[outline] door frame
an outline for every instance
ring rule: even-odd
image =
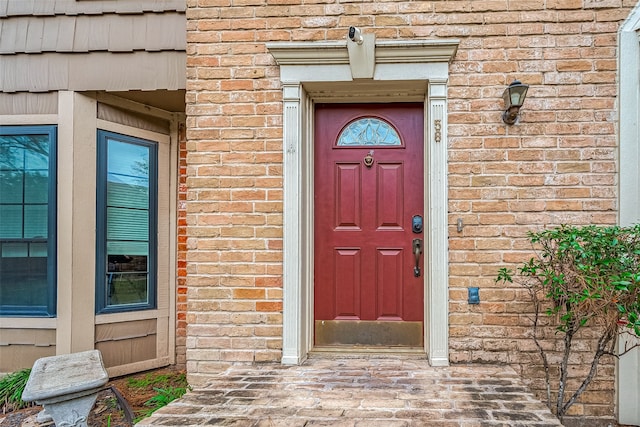
[[[301,364],[313,347],[313,249],[314,243],[313,222],[313,115],[315,102],[382,102],[413,101],[424,102],[424,170],[425,254],[424,294],[425,354],[432,366],[445,366],[449,364],[448,341],[448,277],[447,112],[447,87],[449,63],[454,57],[459,41],[449,39],[427,40],[394,40],[376,41],[372,35],[367,35],[365,42],[361,47],[348,40],[324,42],[285,42],[267,43],[267,47],[279,66],[283,93],[283,161],[284,165],[283,260],[283,364]]]

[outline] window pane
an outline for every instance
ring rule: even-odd
[[[48,170],[49,156],[49,149],[46,136],[30,136],[32,137],[23,139],[24,148],[25,150],[24,154],[25,158],[25,170]]]
[[[393,127],[386,122],[376,118],[369,117],[356,120],[343,129],[338,139],[337,146],[402,146],[401,141],[399,136]]]
[[[22,238],[23,218],[23,209],[22,205],[4,205],[0,204],[0,239],[17,239]]]
[[[24,229],[24,237],[29,238],[46,239],[47,235],[48,208],[47,205],[24,205],[24,220],[25,224]]]
[[[0,171],[0,204],[17,203],[22,203],[23,190],[23,173],[16,171]]]
[[[122,176],[110,175],[107,192],[107,204],[110,206],[148,209],[149,194],[148,190],[148,180],[138,182],[145,185],[136,185],[135,181],[128,183],[116,182],[117,179],[122,179]]]
[[[24,141],[22,140],[22,136],[10,135],[0,135],[0,170],[22,171],[24,168]]]
[[[107,306],[148,303],[148,293],[147,288],[148,278],[148,274],[124,273],[109,273],[107,276],[107,287],[108,291],[107,300]]]
[[[119,141],[112,139],[108,139],[108,162],[107,167],[109,175],[109,181],[112,182],[112,177],[118,177],[121,181],[126,183],[147,182],[148,187],[149,167],[149,147],[147,146],[128,143]]]
[[[110,255],[128,254],[129,255],[142,255],[146,256],[149,252],[149,247],[147,242],[127,242],[111,241],[107,243],[107,254]]]
[[[48,253],[48,249],[46,244],[44,243],[31,243],[29,246],[29,255],[32,257],[47,257]]]
[[[149,226],[149,218],[148,211],[144,210],[137,210],[118,208],[107,208],[107,240],[131,240],[144,241],[148,240]]]
[[[98,290],[98,311],[113,311],[152,308],[155,302],[153,265],[152,238],[156,234],[154,217],[155,213],[155,177],[156,165],[155,146],[150,142],[100,131],[99,138],[100,152],[98,170],[100,175],[98,179],[99,190],[98,217],[104,218],[98,232],[98,266],[101,270],[98,281],[105,284],[104,290]]]
[[[108,255],[108,273],[121,272],[147,272],[147,256],[123,255]]]
[[[1,254],[2,258],[8,258],[27,257],[29,250],[29,245],[26,243],[2,243],[2,249]]]
[[[47,171],[30,171],[25,173],[24,182],[24,195],[25,203],[47,203],[48,199],[48,180]]]
[[[3,242],[2,255],[0,259],[0,300],[3,306],[28,307],[46,306],[48,297],[49,290],[47,272],[47,257],[29,257],[25,251],[14,251],[10,249],[5,250]],[[5,253],[11,256],[4,257]],[[15,247],[12,249],[19,249]]]
[[[52,315],[55,310],[55,264],[51,258],[55,256],[55,230],[49,230],[48,224],[55,221],[55,193],[49,176],[55,176],[55,126],[7,126],[0,128],[0,313],[11,315]]]

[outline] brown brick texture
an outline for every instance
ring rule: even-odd
[[[450,358],[453,363],[482,362],[512,364],[540,391],[539,360],[529,335],[530,309],[524,289],[494,282],[499,266],[515,266],[532,255],[526,232],[560,224],[615,224],[617,217],[616,171],[616,102],[617,32],[635,2],[631,0],[442,0],[438,1],[280,0],[188,0],[187,119],[186,178],[185,216],[179,219],[186,229],[186,239],[179,242],[185,264],[178,292],[186,291],[186,360],[192,378],[214,372],[232,362],[278,361],[281,355],[282,329],[282,99],[278,68],[265,46],[266,41],[315,41],[344,39],[348,25],[356,25],[382,39],[457,38],[461,44],[450,66],[448,110]],[[574,409],[575,414],[605,416],[613,414],[614,362],[606,360],[595,384]],[[531,86],[519,123],[510,127],[501,122],[502,91],[515,78]],[[578,376],[584,373],[589,341],[587,336],[572,370]],[[480,287],[480,305],[467,304],[467,287]],[[463,232],[457,232],[455,224],[460,217],[464,222]]]
[[[177,255],[176,312],[176,365],[181,368],[186,367],[186,344],[187,288],[186,278],[187,278],[186,260],[187,254],[187,226],[186,217],[187,213],[186,208],[187,193],[186,148],[186,123],[181,123],[178,128],[179,147],[178,182],[177,237]]]

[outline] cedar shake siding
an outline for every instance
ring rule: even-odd
[[[24,92],[44,92],[56,90],[153,90],[159,88],[169,90],[184,89],[185,41],[184,3],[176,1],[157,2],[131,1],[112,1],[102,2],[66,0],[50,1],[0,1],[0,90],[7,93]]]

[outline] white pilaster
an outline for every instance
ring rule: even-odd
[[[618,42],[619,61],[618,66],[619,73],[618,80],[619,142],[619,224],[625,227],[640,222],[640,151],[638,142],[640,138],[640,1],[635,7],[621,27]],[[640,357],[640,348],[636,348],[630,352],[620,357],[617,364],[617,389],[618,421],[623,424],[640,425]],[[629,337],[621,336],[618,343],[620,351],[630,344]]]
[[[425,202],[429,220],[427,254],[431,267],[424,270],[428,272],[426,292],[427,301],[426,306],[428,356],[432,366],[448,366],[448,276],[447,171],[447,116],[446,111],[447,83],[446,79],[429,80],[427,105],[425,109],[428,113],[425,121],[427,137],[425,155],[425,163],[428,167],[425,176]]]
[[[302,347],[303,338],[302,311],[302,256],[301,222],[302,208],[301,185],[302,142],[301,115],[301,87],[299,83],[289,84],[284,83],[283,88],[284,106],[283,121],[284,189],[284,230],[283,243],[284,247],[283,308],[283,347],[282,364],[298,364],[302,362],[305,356]]]

